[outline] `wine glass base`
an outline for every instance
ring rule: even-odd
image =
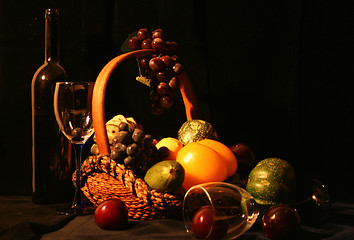
[[[79,215],[77,216],[83,215],[87,215],[94,214],[95,208],[90,206],[84,206],[82,207],[72,207],[60,209],[56,210],[56,213],[62,215]]]

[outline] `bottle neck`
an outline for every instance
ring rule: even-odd
[[[57,9],[47,9],[45,13],[45,62],[48,63],[50,62],[57,63],[59,62],[59,53],[60,49],[59,38],[59,10]]]

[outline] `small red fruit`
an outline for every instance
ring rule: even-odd
[[[163,39],[159,38],[154,38],[152,42],[151,41],[151,46],[153,49],[153,50],[161,52],[162,51],[164,51],[166,46],[165,45],[165,41],[164,43]]]
[[[155,58],[150,59],[149,64],[150,69],[154,71],[161,71],[165,66],[162,60],[158,57],[153,57]]]
[[[278,240],[289,239],[291,236],[294,237],[296,232],[300,226],[300,218],[298,212],[294,209],[288,205],[284,204],[279,204],[271,207],[266,211],[262,219],[262,229],[266,237],[267,237],[273,240]]]
[[[137,37],[133,37],[131,38],[130,38],[128,43],[129,47],[133,50],[136,50],[141,48],[141,40]]]
[[[140,29],[137,33],[137,37],[141,40],[143,40],[151,37],[151,35],[149,31],[147,30],[149,29],[144,28],[142,29]]]
[[[146,39],[144,39],[141,44],[141,48],[144,49],[151,49],[152,48],[151,45],[152,39],[150,38]]]
[[[157,30],[153,31],[152,36],[153,39],[158,38],[164,39],[165,38],[165,34],[163,30],[161,29],[155,29]]]
[[[165,64],[167,68],[168,68],[172,67],[174,62],[170,56],[166,55],[163,56],[159,58],[165,63]]]
[[[255,155],[252,149],[246,144],[242,143],[237,143],[239,144],[234,144],[229,147],[234,154],[237,160],[238,164],[238,172],[242,177],[244,176],[248,176],[252,169],[255,167],[256,163]]]
[[[224,215],[223,213],[215,209],[210,206],[204,206],[198,210],[194,215],[192,221],[192,226],[193,236],[198,239],[215,240],[223,238],[226,234],[228,230],[228,224],[227,220],[223,219]]]
[[[97,225],[101,228],[107,230],[111,230],[122,229],[126,227],[128,222],[128,213],[127,208],[124,202],[119,199],[110,199],[100,204],[96,209],[94,214],[94,218]]]

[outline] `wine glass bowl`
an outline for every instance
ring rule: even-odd
[[[57,82],[55,87],[54,96],[54,111],[56,119],[61,131],[72,143],[75,155],[76,177],[75,187],[76,186],[74,199],[72,205],[69,209],[58,210],[57,212],[63,214],[72,214],[81,215],[93,213],[94,209],[85,205],[83,201],[81,189],[81,167],[82,149],[85,143],[94,132],[92,116],[92,96],[94,84],[93,82]]]
[[[93,131],[93,123],[91,114],[92,106],[92,102],[93,83],[85,83],[77,82],[79,83],[69,82],[58,82],[56,86],[54,97],[54,107],[56,119],[59,126],[64,135],[71,141],[74,143],[85,143],[90,136],[92,135]]]
[[[222,182],[211,182],[208,183],[197,185],[190,188],[185,195],[183,202],[183,209],[182,213],[185,224],[186,231],[192,234],[192,236],[198,239],[233,239],[245,233],[255,222],[259,214],[259,207],[251,195],[245,190],[235,185]]]

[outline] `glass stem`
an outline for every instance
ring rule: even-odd
[[[72,208],[79,212],[82,211],[83,204],[81,188],[81,169],[82,149],[84,145],[85,144],[79,144],[73,143],[74,151],[75,155],[76,175],[76,185],[74,201],[73,200]]]

